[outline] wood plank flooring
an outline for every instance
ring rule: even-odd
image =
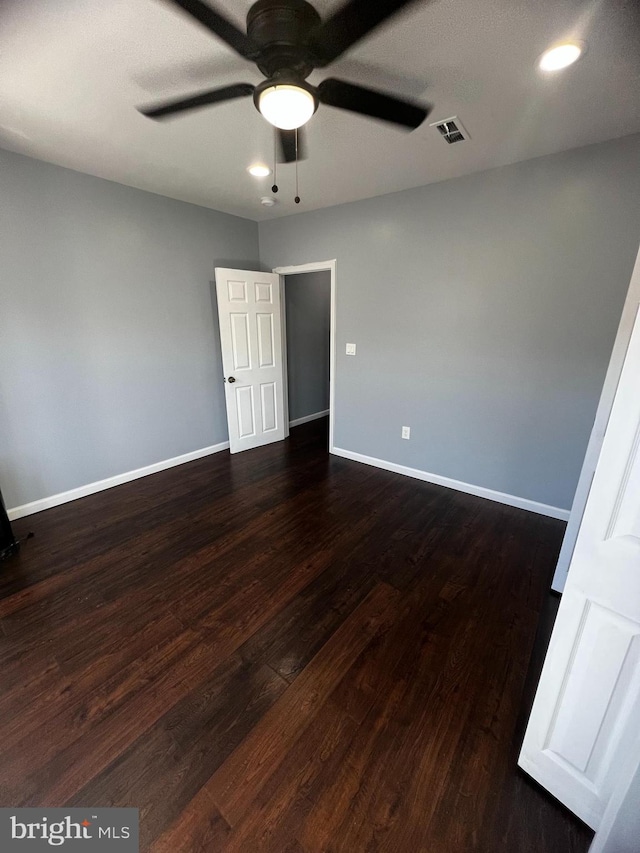
[[[133,806],[140,808],[141,850],[162,853],[205,851],[296,853],[322,851],[410,853],[587,851],[591,832],[516,769],[525,679],[564,526],[559,522],[327,455],[325,421],[296,427],[288,441],[235,456],[223,452],[15,522],[16,535],[36,532],[17,557],[0,565],[0,805]]]

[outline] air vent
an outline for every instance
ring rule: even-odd
[[[465,130],[457,116],[433,123],[429,126],[436,128],[440,134],[448,144],[453,144],[469,138],[469,134]]]

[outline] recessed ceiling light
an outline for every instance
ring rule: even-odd
[[[266,177],[271,174],[271,169],[263,164],[254,164],[248,167],[248,172],[255,177]]]
[[[573,43],[566,43],[554,47],[546,51],[542,55],[539,61],[539,68],[544,71],[556,71],[567,67],[576,61],[580,56],[583,49],[579,44]]]

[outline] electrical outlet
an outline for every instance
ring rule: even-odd
[[[402,439],[410,439],[410,427],[408,426],[403,426],[402,429],[401,435]]]
[[[347,343],[346,346],[346,355],[351,355],[355,356],[356,354],[356,344],[354,343]]]

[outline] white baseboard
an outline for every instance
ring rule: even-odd
[[[329,415],[330,410],[326,409],[306,416],[289,421],[289,426],[294,427]]]
[[[467,483],[406,466],[339,448],[334,446],[330,451],[338,456],[431,483],[562,520],[568,520],[570,511],[538,502]],[[221,443],[165,460],[131,471],[31,502],[8,510],[9,519],[14,520],[93,494],[154,473],[211,455],[229,448],[229,441]],[[327,416],[329,409],[289,422],[294,426]]]
[[[462,492],[565,521],[569,518],[570,511],[524,498],[467,483],[439,475],[354,452],[333,446],[331,452],[341,457],[445,487],[455,489]]]
[[[225,441],[215,445],[207,447],[102,480],[31,502],[8,510],[9,519],[13,520],[39,512],[119,485],[152,474],[222,451],[229,448],[229,442]]]

